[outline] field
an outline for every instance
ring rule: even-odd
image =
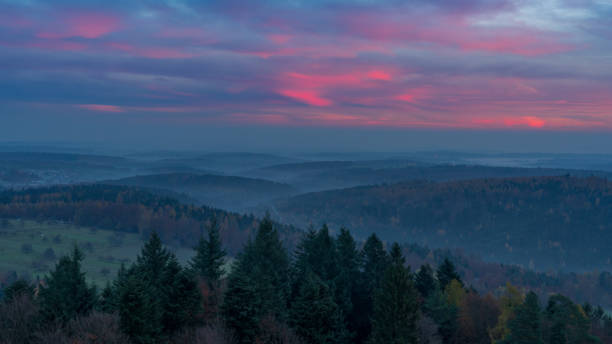
[[[78,227],[69,224],[59,223],[41,223],[32,221],[12,220],[0,220],[0,275],[15,272],[18,276],[32,279],[43,278],[48,271],[52,269],[60,257],[70,252],[76,243],[82,249],[85,255],[83,266],[89,280],[100,286],[113,279],[122,262],[127,265],[134,260],[140,251],[143,243],[138,234],[117,232],[92,228]],[[177,256],[182,264],[186,263],[194,253],[193,249],[169,247]]]

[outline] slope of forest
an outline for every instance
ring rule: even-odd
[[[373,233],[360,248],[349,232],[344,230],[334,237],[326,227],[305,234],[294,251],[286,250],[273,224],[268,219],[261,222],[252,240],[245,245],[227,275],[222,264],[225,258],[218,230],[213,226],[194,249],[193,259],[186,264],[179,264],[175,255],[165,247],[157,235],[151,235],[133,263],[120,269],[113,281],[100,292],[88,283],[82,269],[83,253],[76,246],[69,255],[63,256],[43,281],[14,280],[0,290],[0,341],[8,343],[216,343],[220,344],[257,343],[311,344],[331,343],[349,344],[427,343],[431,344],[548,343],[596,344],[612,342],[612,319],[600,305],[581,304],[561,294],[542,295],[507,284],[494,293],[480,293],[468,284],[452,259],[447,256],[438,265],[421,265],[415,272],[406,265],[406,255],[398,243],[387,246]]]
[[[435,247],[458,247],[480,254],[487,260],[521,264],[539,269],[557,268],[577,270],[588,269],[610,269],[612,259],[610,226],[612,218],[612,183],[600,178],[544,177],[475,180],[444,182],[417,182],[361,187],[301,195],[275,204],[275,213],[283,222],[303,226],[313,223],[317,225],[326,222],[333,228],[345,226],[362,236],[374,231],[386,239],[420,243]]]
[[[290,184],[303,191],[308,192],[384,183],[395,183],[416,180],[443,181],[486,178],[509,177],[556,176],[570,174],[574,176],[594,176],[607,177],[612,175],[608,172],[564,169],[511,167],[500,167],[477,165],[436,164],[417,162],[406,160],[373,160],[369,161],[322,161],[276,165],[243,172],[240,174],[251,177],[267,179]]]
[[[103,182],[107,184],[133,186],[157,189],[165,189],[185,194],[202,204],[230,210],[239,210],[247,207],[251,207],[263,202],[296,194],[296,190],[288,185],[261,179],[206,174],[174,173],[167,174],[144,175]]]
[[[155,230],[166,242],[174,245],[191,247],[213,217],[217,219],[223,239],[228,245],[229,252],[234,252],[246,242],[254,229],[258,226],[259,220],[253,216],[234,213],[204,206],[183,205],[176,199],[154,194],[146,190],[125,186],[93,184],[87,185],[61,186],[13,191],[0,191],[0,218],[16,218],[42,220],[55,220],[68,222],[76,225],[127,232],[139,233],[144,239]],[[282,234],[292,242],[291,237],[296,235],[297,231],[291,226],[278,225]]]

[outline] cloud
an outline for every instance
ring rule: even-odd
[[[76,107],[88,110],[102,112],[111,112],[116,113],[123,112],[123,110],[119,107],[114,105],[92,104],[78,104],[80,105],[76,105]]]
[[[59,0],[48,4],[10,2],[0,14],[0,83],[2,104],[39,104],[30,111],[39,111],[46,104],[70,111],[138,113],[137,118],[176,121],[178,117],[198,123],[197,118],[213,119],[221,123],[260,123],[270,125],[304,125],[459,128],[502,128],[544,130],[568,128],[612,128],[611,107],[612,73],[607,62],[612,54],[610,39],[610,7],[603,2],[552,1],[542,5],[518,1],[477,0],[461,2],[446,0],[434,2],[419,0],[408,3],[392,0],[374,1],[290,1],[240,2],[236,0],[204,2],[171,1],[110,3],[98,1]]]

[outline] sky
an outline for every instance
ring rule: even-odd
[[[324,143],[348,149],[409,149],[417,142],[442,148],[491,146],[508,150],[575,149],[574,141],[585,150],[602,149],[612,135],[612,0],[408,0],[267,0],[179,1],[0,0],[0,140],[83,140],[150,143],[160,145],[204,144],[211,150],[218,144],[241,148],[285,145],[326,147]]]

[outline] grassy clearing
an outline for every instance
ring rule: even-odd
[[[59,257],[70,252],[75,244],[82,248],[85,254],[83,266],[89,280],[100,286],[114,278],[123,261],[126,265],[135,260],[144,242],[138,234],[117,232],[76,226],[60,223],[41,223],[32,221],[10,220],[0,220],[0,273],[4,274],[13,270],[20,276],[29,276],[33,279],[44,277],[47,272],[53,268]],[[177,256],[180,262],[184,264],[191,258],[194,253],[193,249],[169,247]]]

